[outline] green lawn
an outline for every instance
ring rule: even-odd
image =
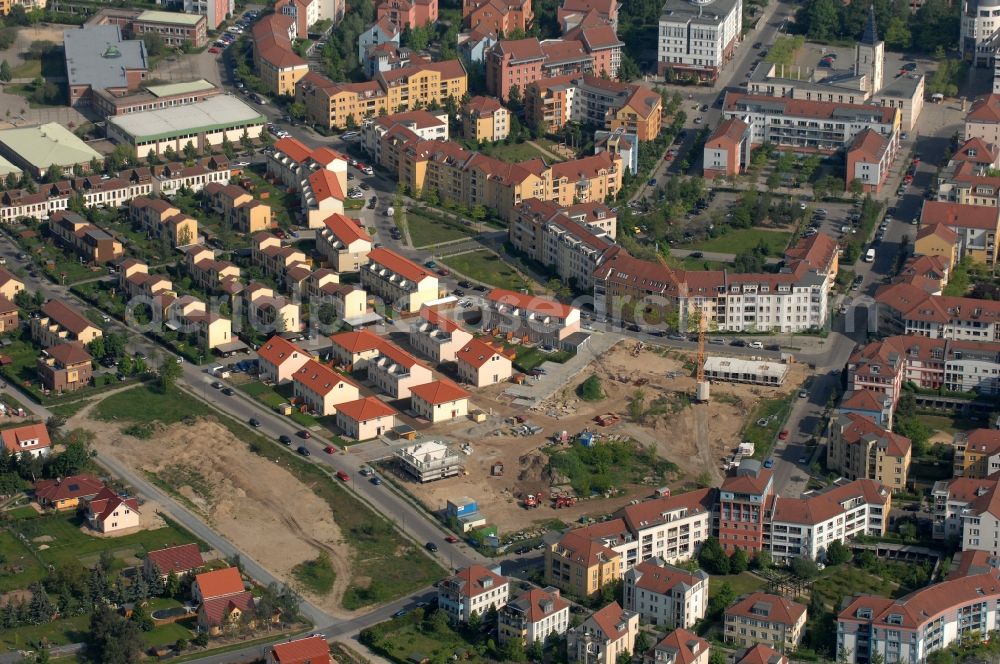
[[[158,420],[166,424],[178,422],[189,416],[197,417],[207,415],[213,412],[202,402],[176,390],[169,394],[162,393],[156,387],[141,385],[133,389],[123,391],[109,396],[101,401],[94,410],[94,416],[101,420],[151,421]]]
[[[5,530],[0,532],[0,592],[5,592],[16,589],[25,588],[45,577],[46,573],[44,568],[25,545],[11,533]],[[4,513],[10,515],[10,511]]]
[[[541,152],[531,145],[526,142],[521,144],[514,143],[508,144],[500,143],[486,147],[483,152],[488,155],[502,160],[508,162],[519,162],[539,158],[543,159],[548,163],[554,161],[552,158]]]
[[[37,510],[33,507],[29,505],[23,506],[4,511],[3,514],[10,518],[15,520],[35,518],[40,516]]]
[[[564,363],[568,360],[573,357],[573,353],[566,351],[559,351],[548,353],[543,352],[536,347],[529,347],[518,345],[507,345],[508,348],[513,348],[516,353],[514,364],[519,371],[526,372],[530,371],[545,362],[550,361],[558,363]]]
[[[252,381],[238,386],[239,389],[263,404],[271,408],[275,408],[283,404],[289,403],[293,395],[293,388],[291,384],[286,384],[272,387],[256,381]],[[319,426],[328,428],[334,421],[334,416],[319,417],[306,413],[301,413],[294,409],[288,418],[297,424],[307,428],[311,428]],[[339,437],[335,437],[335,442],[339,443]]]
[[[156,627],[152,630],[143,634],[143,641],[147,647],[160,647],[173,645],[178,639],[183,638],[189,640],[194,637],[194,633],[180,622],[175,622]]]
[[[335,579],[335,573],[329,558],[326,554],[322,554],[315,559],[305,561],[293,567],[293,573],[297,581],[303,585],[307,590],[320,595],[327,594],[332,590]]]
[[[0,644],[9,649],[19,649],[30,643],[35,643],[44,640],[53,645],[63,645],[85,641],[89,629],[89,614],[54,621],[43,625],[24,626],[7,630],[0,630]]]
[[[496,287],[517,290],[527,287],[527,281],[513,268],[496,255],[488,250],[483,249],[445,258],[441,261],[449,268],[472,280]]]
[[[465,226],[460,222],[433,218],[417,211],[407,210],[405,218],[414,247],[423,247],[461,239],[474,234],[474,230]]]
[[[773,231],[758,229],[736,229],[721,236],[679,247],[685,249],[734,254],[754,248],[763,240],[769,248],[771,255],[781,255],[786,248],[792,233],[783,231]]]
[[[480,654],[474,644],[465,639],[452,627],[445,625],[440,629],[429,631],[423,629],[418,618],[423,615],[423,611],[415,611],[406,616],[383,623],[371,628],[371,633],[379,635],[372,645],[375,651],[394,662],[449,661],[453,658],[472,664],[480,664],[493,661]]]
[[[974,429],[983,426],[981,422],[961,418],[942,415],[930,415],[923,414],[917,415],[917,419],[933,430],[951,434]]]
[[[49,407],[49,409],[52,413],[61,417],[68,418],[75,414],[84,407],[90,403],[90,399],[82,399],[68,403]]]
[[[732,589],[737,597],[757,591],[763,590],[766,586],[766,581],[748,572],[743,572],[737,575],[712,575],[709,584],[709,598],[713,597],[719,590],[724,582],[728,584]]]
[[[899,585],[889,580],[872,574],[850,563],[825,568],[814,582],[813,590],[820,593],[824,601],[831,610],[838,610],[842,597],[860,594],[868,594],[888,597],[892,597]]]
[[[751,414],[744,426],[742,434],[742,440],[753,443],[755,446],[754,459],[763,460],[769,456],[776,441],[776,437],[784,423],[790,410],[791,402],[794,396],[790,394],[784,397],[773,399],[765,399],[760,402]],[[759,426],[758,421],[766,418],[769,423],[765,426]]]
[[[108,551],[120,558],[134,557],[147,551],[198,541],[191,535],[173,524],[154,530],[146,530],[114,538],[100,538],[81,531],[82,519],[75,514],[54,514],[37,518],[18,521],[10,524],[10,529],[23,535],[42,559],[50,564],[60,564],[70,560],[79,560],[85,564],[95,562],[102,551]]]
[[[696,258],[686,257],[679,260],[680,264],[683,269],[696,271],[711,270],[733,270],[733,263],[707,260],[703,258]]]

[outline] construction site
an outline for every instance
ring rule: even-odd
[[[503,534],[528,533],[556,525],[554,520],[575,523],[605,515],[634,500],[640,500],[665,487],[676,493],[705,483],[718,484],[741,441],[741,430],[761,399],[773,399],[797,390],[807,374],[805,365],[788,364],[785,379],[778,387],[704,380],[698,391],[697,352],[622,342],[595,359],[548,399],[528,411],[504,398],[501,385],[481,391],[479,403],[491,402],[489,414],[482,422],[458,421],[433,429],[463,447],[462,472],[448,478],[422,484],[410,481],[405,486],[429,511],[444,514],[448,501],[464,496],[475,500],[487,522]],[[580,386],[593,376],[599,381],[601,398],[588,401],[580,397]]]

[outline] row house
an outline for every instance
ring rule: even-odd
[[[389,114],[368,119],[364,123],[362,127],[362,147],[372,158],[375,163],[381,164],[381,138],[394,126],[404,127],[412,132],[418,137],[425,140],[449,140],[449,123],[446,111],[432,111],[421,109],[405,112]]]
[[[646,85],[621,83],[594,75],[568,75],[537,80],[529,83],[524,92],[525,115],[533,123],[545,127],[548,132],[556,133],[569,122],[598,126],[613,131],[620,129],[625,133],[636,135],[640,141],[655,140],[660,131],[662,122],[662,101],[661,96]]]
[[[919,287],[903,283],[881,286],[876,292],[876,298],[879,329],[910,335],[917,335],[940,339],[988,342],[1000,342],[1000,303],[972,298],[930,295]]]
[[[186,248],[185,252],[186,256],[185,265],[194,282],[201,288],[211,293],[228,292],[227,284],[234,282],[242,284],[240,267],[231,262],[216,259],[214,250],[205,247],[200,244]]]
[[[30,326],[32,339],[41,346],[46,348],[69,342],[77,342],[83,346],[102,336],[102,331],[74,307],[59,300],[49,300],[41,308],[40,312],[31,318]]]
[[[985,205],[965,205],[958,203],[929,200],[925,200],[921,212],[920,221],[921,225],[942,224],[954,231],[957,237],[957,249],[959,258],[967,257],[974,262],[991,266],[996,263],[998,250],[997,239],[1000,234],[1000,207]]]
[[[827,468],[849,479],[871,479],[887,487],[895,493],[906,490],[912,450],[911,440],[880,426],[870,419],[856,413],[841,412],[831,421],[827,449]]]
[[[164,318],[168,329],[175,330],[192,336],[195,344],[209,351],[231,343],[233,339],[231,320],[213,311],[209,311],[205,303],[192,296],[184,296],[174,299],[164,298],[165,305]]]
[[[358,221],[341,214],[333,214],[323,220],[322,226],[316,233],[316,249],[324,258],[327,264],[337,273],[358,272],[368,261],[368,253],[373,249],[373,242],[371,237]]]
[[[335,366],[341,367],[350,372],[366,370],[368,362],[377,357],[386,341],[366,328],[358,329],[360,330],[343,332],[330,336],[332,358]]]
[[[368,263],[360,270],[361,284],[368,293],[382,298],[385,305],[403,312],[416,313],[426,304],[438,298],[438,279],[433,273],[402,256],[384,247],[379,247],[371,250],[368,255]]]
[[[257,200],[246,190],[236,185],[224,185],[220,183],[209,183],[204,190],[209,207],[222,216],[223,220],[227,227],[245,233],[253,234],[270,228],[274,225],[271,207]]]
[[[305,296],[311,299],[311,304],[318,312],[325,304],[333,307],[335,319],[349,324],[353,321],[361,320],[368,311],[366,291],[355,284],[340,283],[338,275],[325,268],[311,272],[305,283]]]
[[[379,354],[367,362],[367,376],[369,381],[373,383],[376,388],[394,399],[403,399],[410,396],[410,388],[419,385],[431,382],[432,378],[431,370],[421,364],[416,358],[386,340],[379,349]]]
[[[593,275],[614,243],[618,219],[605,203],[587,203],[562,207],[550,201],[529,198],[520,205],[508,228],[508,238],[513,246],[533,259],[552,267],[563,282],[573,284],[575,288],[585,292],[593,288]]]
[[[987,478],[1000,471],[1000,430],[979,428],[971,431],[956,433],[953,440],[953,446],[955,450],[953,473],[955,477]]]
[[[493,290],[487,295],[482,314],[482,329],[494,336],[501,335],[530,342],[547,344],[556,347],[570,335],[580,330],[580,310],[560,303],[550,298],[525,294],[498,288]]]
[[[639,614],[640,619],[671,629],[692,627],[704,617],[708,602],[709,576],[702,570],[691,571],[667,565],[663,560],[654,557],[638,564],[627,571],[624,576],[622,603],[625,609]]]
[[[613,602],[593,614],[577,627],[567,630],[567,650],[569,661],[584,664],[616,664],[622,656],[630,656],[634,651],[635,642],[639,631],[639,614],[623,609],[617,602]]]
[[[263,17],[254,24],[252,31],[254,68],[265,90],[272,95],[289,96],[294,95],[296,83],[308,73],[310,65],[293,50],[293,41],[299,36],[295,17],[282,13],[275,13]]]
[[[51,217],[48,227],[51,234],[57,238],[60,243],[69,248],[88,263],[100,264],[120,259],[124,253],[122,243],[114,238],[110,233],[91,223],[78,214],[69,210],[58,212]]]
[[[283,245],[282,240],[269,233],[263,232],[253,236],[253,240],[251,257],[253,264],[259,266],[266,275],[278,281],[282,280],[287,270],[295,265],[308,263],[305,253],[295,247]]]
[[[305,106],[307,119],[328,128],[343,128],[349,124],[349,118],[359,125],[378,116],[417,110],[417,108],[436,105],[443,106],[448,99],[460,100],[468,91],[468,75],[458,59],[435,62],[413,56],[408,65],[377,72],[373,81],[354,83],[334,82],[319,74],[309,73],[296,87],[296,100]]]
[[[120,264],[118,272],[118,279],[119,287],[128,298],[145,298],[151,301],[156,296],[162,294],[173,294],[173,283],[162,274],[151,274],[146,263],[130,258]]]
[[[306,406],[309,410],[319,416],[326,416],[336,414],[338,405],[359,399],[360,395],[359,386],[352,380],[315,360],[309,359],[291,374],[296,403]]]
[[[347,191],[347,173],[348,157],[326,146],[313,149],[309,148],[293,137],[285,137],[275,142],[273,152],[267,155],[266,167],[268,176],[278,181],[286,188],[301,189],[305,180],[316,170],[326,170],[331,172],[337,177],[340,191]]]
[[[312,230],[322,228],[324,220],[333,214],[343,214],[345,193],[337,175],[327,169],[317,169],[306,177],[300,184],[301,210],[300,214],[304,219],[305,225]]]
[[[301,331],[300,309],[299,304],[290,301],[285,297],[275,293],[271,288],[259,283],[250,283],[242,292],[242,306],[246,313],[247,322],[255,329],[270,329],[277,333],[289,332],[295,333]]]
[[[559,589],[548,587],[544,589],[531,588],[501,608],[498,615],[498,640],[501,645],[513,640],[522,644],[545,643],[550,635],[562,636],[569,628],[569,619],[570,607],[569,602],[562,598]]]
[[[510,581],[495,571],[480,565],[472,565],[461,570],[455,575],[445,579],[438,584],[438,608],[447,614],[452,621],[458,623],[467,623],[473,614],[482,616],[491,609],[501,610],[509,601]]]
[[[43,387],[47,391],[59,393],[75,391],[89,386],[93,375],[93,358],[79,342],[67,342],[44,349],[37,359],[36,369]]]
[[[304,365],[312,359],[311,355],[294,343],[276,333],[258,348],[258,375],[263,382],[277,385],[290,382],[294,374]]]
[[[846,654],[848,664],[865,664],[878,655],[883,661],[925,662],[930,654],[971,638],[979,638],[1000,628],[998,617],[1000,612],[1000,572],[995,569],[950,579],[923,588],[898,599],[870,596],[858,596],[840,611],[837,618],[837,652]]]
[[[419,355],[428,359],[435,364],[455,361],[457,353],[473,338],[471,333],[465,330],[461,324],[446,316],[444,312],[432,307],[421,307],[418,318],[410,325],[409,336],[409,344]]]
[[[197,220],[183,213],[177,208],[164,199],[143,197],[139,197],[130,201],[129,214],[130,220],[137,225],[152,238],[166,237],[174,248],[185,247],[198,242],[198,224]]]
[[[792,652],[796,650],[803,637],[807,614],[805,606],[781,596],[757,592],[745,597],[724,611],[724,636],[726,643],[733,644],[739,647],[747,648],[763,643],[781,653]]]

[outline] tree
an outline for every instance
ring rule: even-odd
[[[246,128],[240,138],[241,145],[246,152],[252,152],[254,147],[253,142]],[[262,132],[262,135],[266,134],[268,132]]]
[[[56,611],[49,597],[44,588],[41,584],[37,582],[30,587],[32,595],[28,608],[28,621],[33,624],[38,625],[50,622]]]
[[[791,567],[794,574],[803,579],[808,580],[814,578],[818,573],[818,569],[815,562],[811,559],[803,556],[798,556],[791,561]]]
[[[172,145],[167,145],[163,151],[163,155],[164,159],[168,162],[173,162],[177,161],[178,156],[176,151]]]
[[[508,106],[512,112],[516,113],[520,111],[523,105],[522,92],[520,86],[515,84],[510,86],[508,93]]]
[[[736,594],[731,585],[727,582],[723,582],[720,586],[715,596],[710,599],[708,608],[710,615],[720,618],[727,607],[731,605],[736,598]]]
[[[616,664],[631,664],[632,660],[632,654],[626,650],[619,653],[618,658],[617,656]]]
[[[746,552],[742,549],[736,549],[729,558],[729,574],[738,574],[747,570],[749,566],[749,558]]]
[[[839,565],[850,561],[853,556],[849,548],[837,539],[828,545],[826,553],[826,561],[828,565]]]
[[[639,654],[645,654],[651,649],[652,645],[648,633],[644,630],[640,629],[636,637],[634,647],[635,652]]]
[[[105,357],[106,353],[105,343],[103,337],[97,337],[88,344],[87,345],[89,353],[94,357],[100,359]]]
[[[711,574],[725,575],[729,573],[729,559],[726,555],[718,539],[714,537],[707,538],[700,551],[698,557],[698,561],[702,568]]]
[[[864,186],[862,180],[855,178],[850,181],[849,186],[849,191],[851,195],[855,200],[859,199],[864,192]]]
[[[143,642],[137,625],[121,617],[103,602],[97,604],[91,617],[87,651],[93,661],[99,661],[105,664],[135,664],[142,659]]]
[[[868,660],[870,664],[885,664],[885,659],[881,651],[877,650],[873,650],[870,654]]]
[[[91,451],[88,441],[74,435],[74,431],[66,436],[67,442],[64,451],[58,455],[51,456],[46,468],[46,474],[50,477],[65,477],[77,474],[89,467],[91,462]]]
[[[62,166],[53,163],[48,168],[46,172],[46,182],[53,183],[62,180],[64,176],[64,170]]]
[[[232,142],[227,135],[224,135],[222,143],[222,150],[227,159],[231,160],[235,159],[236,155],[235,147]]]
[[[5,58],[0,64],[0,81],[7,82],[12,81],[12,71],[8,62]]]
[[[152,32],[147,32],[142,35],[142,39],[145,44],[147,53],[148,55],[153,57],[161,55],[166,51],[166,45],[162,37],[158,33]]]
[[[623,52],[621,58],[618,74],[619,80],[627,83],[637,79],[641,78],[642,74],[634,59],[628,54]]]
[[[183,151],[186,161],[194,161],[198,156],[197,149],[194,145],[192,141],[189,140],[183,147]]]
[[[752,559],[752,567],[757,570],[762,570],[770,568],[773,564],[773,561],[770,553],[765,550],[759,550]]]
[[[139,601],[134,605],[130,620],[143,632],[149,632],[155,627],[154,622],[147,609],[144,602]]]
[[[159,376],[160,388],[163,393],[167,393],[173,390],[176,382],[182,375],[182,367],[177,363],[173,357],[168,356],[163,359],[159,368]]]

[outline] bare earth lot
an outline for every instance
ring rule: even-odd
[[[798,389],[807,368],[792,364],[786,383],[781,389],[719,383],[712,385],[712,403],[691,405],[685,399],[694,392],[695,381],[684,361],[694,353],[648,347],[633,357],[631,344],[617,344],[534,412],[510,405],[500,386],[479,391],[475,400],[480,407],[492,406],[492,415],[483,423],[458,422],[428,430],[425,435],[441,434],[457,444],[469,442],[474,453],[465,458],[466,475],[422,485],[408,482],[407,487],[431,511],[443,510],[447,500],[467,496],[476,500],[490,524],[498,525],[501,534],[524,529],[527,525],[557,519],[568,522],[613,511],[629,500],[649,496],[655,486],[624,486],[618,496],[589,498],[570,508],[553,509],[547,498],[539,508],[527,513],[520,505],[519,498],[530,493],[552,493],[552,478],[547,469],[549,452],[564,447],[547,445],[547,437],[565,430],[571,437],[588,428],[603,437],[616,437],[654,447],[658,456],[676,464],[680,470],[668,484],[676,491],[691,488],[694,480],[706,471],[715,485],[722,478],[721,461],[740,441],[739,435],[746,418],[761,398],[773,398]],[[596,403],[578,399],[575,388],[592,374],[600,376],[606,398]],[[517,414],[545,430],[536,436],[515,436],[509,418]],[[643,392],[646,413],[639,422],[629,419],[629,403],[638,388]],[[622,419],[616,426],[600,427],[593,418],[604,413],[615,413]],[[503,477],[492,477],[489,470],[495,461],[503,461],[505,471]]]
[[[95,447],[99,453],[106,449],[137,470],[182,494],[221,535],[249,554],[263,566],[296,588],[291,568],[324,552],[328,554],[336,573],[333,590],[325,596],[315,596],[301,590],[313,602],[336,615],[348,615],[339,602],[352,577],[347,567],[351,552],[344,543],[330,507],[284,468],[250,452],[246,444],[236,439],[227,429],[211,419],[201,419],[191,425],[180,423],[162,427],[151,440],[141,440],[121,433],[121,425],[89,418],[90,405],[69,420],[69,427],[84,427],[95,432]]]

